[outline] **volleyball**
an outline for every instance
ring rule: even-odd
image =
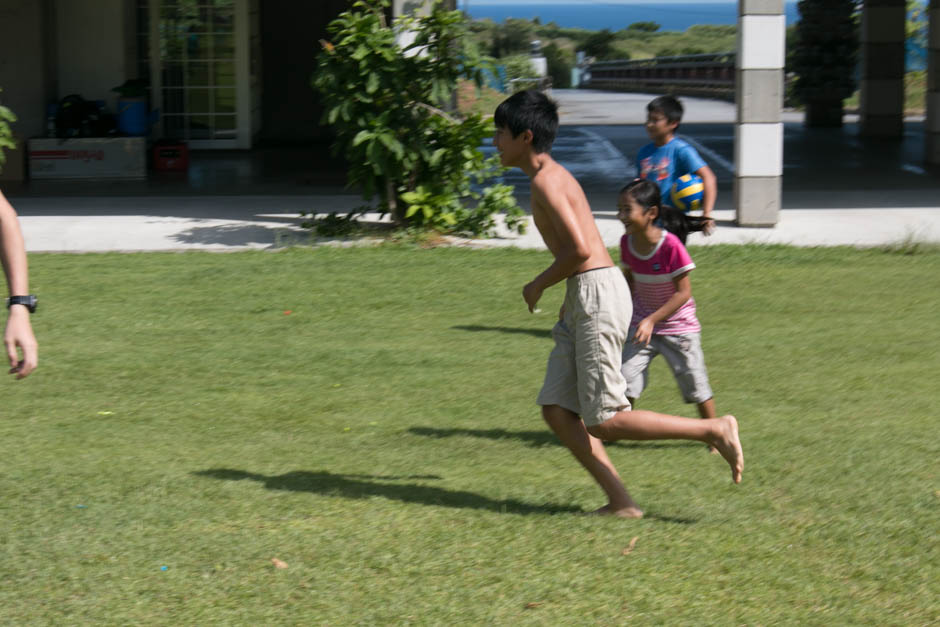
[[[698,210],[701,208],[704,192],[704,185],[701,177],[695,174],[686,174],[679,177],[673,185],[670,191],[670,198],[672,206],[684,212],[688,212],[694,210]]]

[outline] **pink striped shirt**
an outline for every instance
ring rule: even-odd
[[[633,246],[633,236],[625,234],[621,240],[621,260],[632,273],[633,303],[633,316],[631,324],[634,326],[657,310],[677,292],[673,279],[695,268],[695,265],[684,246],[676,236],[663,229],[661,238],[650,254],[643,256],[639,255]],[[701,326],[696,316],[695,298],[691,298],[672,315],[654,326],[654,334],[667,335],[676,335],[701,332]]]

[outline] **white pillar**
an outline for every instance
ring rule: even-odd
[[[925,161],[931,165],[940,165],[940,0],[930,0],[929,7],[928,59],[927,78],[927,92],[926,99],[927,117],[925,131]]]
[[[736,97],[735,164],[734,201],[736,208],[736,221],[741,226],[773,226],[777,223],[781,202],[781,187],[783,168],[783,132],[782,115],[785,50],[785,21],[783,0],[739,0],[738,36],[736,64]]]
[[[906,0],[865,0],[863,5],[860,42],[861,62],[860,99],[860,133],[866,136],[900,138],[903,134],[904,84],[905,63]]]

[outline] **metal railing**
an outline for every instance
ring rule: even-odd
[[[735,91],[735,66],[736,54],[732,51],[727,53],[680,55],[638,60],[619,60],[596,62],[588,66],[582,87],[620,91],[633,91],[694,96],[703,96],[733,99]]]

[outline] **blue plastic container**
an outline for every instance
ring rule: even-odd
[[[123,134],[129,136],[145,136],[149,134],[151,120],[152,116],[148,110],[146,98],[120,98],[117,103],[117,120],[118,130]]]

